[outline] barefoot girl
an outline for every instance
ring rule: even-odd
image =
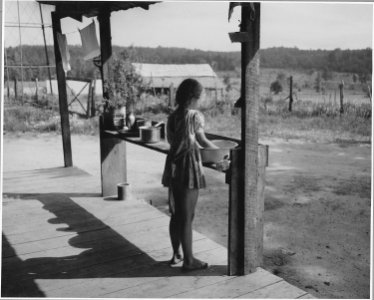
[[[175,264],[183,260],[183,270],[194,270],[207,268],[208,264],[197,259],[193,256],[192,245],[192,223],[199,192],[199,189],[206,186],[199,149],[199,145],[204,148],[218,148],[214,144],[207,139],[204,132],[204,119],[202,114],[195,109],[203,91],[202,85],[197,81],[193,79],[186,79],[179,86],[176,93],[176,102],[177,106],[176,110],[172,112],[168,119],[167,128],[167,137],[170,144],[170,150],[166,159],[165,167],[162,180],[162,184],[169,188],[169,203],[171,215],[169,228],[171,241],[173,250],[173,256],[169,264]],[[181,244],[184,256],[183,259],[179,249]]]

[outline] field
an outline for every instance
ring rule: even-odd
[[[371,103],[364,86],[353,82],[351,74],[336,74],[327,82],[325,91],[317,93],[313,88],[316,72],[305,73],[283,70],[264,69],[261,78],[261,98],[259,116],[259,142],[270,145],[270,164],[266,173],[264,253],[265,268],[318,297],[329,298],[369,298],[370,278],[371,159]],[[55,134],[60,132],[57,99],[48,97],[39,100],[38,105],[30,96],[22,106],[19,100],[5,99],[4,110],[4,170],[24,167],[41,168],[62,162],[61,138]],[[208,188],[201,192],[195,223],[196,229],[223,245],[227,244],[227,188],[220,173],[207,170]],[[164,157],[153,152],[140,155],[141,150],[130,148],[133,161],[129,167],[134,193],[152,203],[167,213],[165,190],[159,185]],[[201,108],[206,118],[206,131],[240,138],[240,111],[233,106],[239,95],[237,74],[221,74],[222,78],[230,75],[230,86],[224,101],[216,102],[213,98],[210,105]],[[76,165],[98,175],[98,118],[84,119],[73,113],[70,119],[74,160]],[[288,112],[288,88],[276,95],[270,94],[269,85],[282,71],[287,77],[292,75],[298,86],[292,112]],[[148,97],[138,104],[138,114],[153,120],[166,120],[165,98]],[[340,113],[339,91],[337,86],[344,79],[344,113]],[[138,165],[146,156],[148,160],[142,169]],[[34,155],[32,159],[27,159],[26,150]],[[18,160],[19,156],[26,157],[25,161]]]

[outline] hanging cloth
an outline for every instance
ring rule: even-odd
[[[66,75],[66,72],[71,70],[70,61],[70,56],[67,43],[66,35],[61,33],[57,32],[57,40],[59,48],[61,55],[63,66],[65,73]]]
[[[81,37],[83,50],[84,60],[89,60],[99,56],[100,54],[100,48],[97,40],[95,23],[93,20],[92,23],[86,27],[80,30],[79,30]]]

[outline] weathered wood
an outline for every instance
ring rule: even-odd
[[[263,250],[264,222],[263,218],[265,195],[265,188],[266,182],[265,177],[265,173],[267,161],[267,151],[265,146],[260,146],[258,148],[258,152],[257,183],[257,206],[256,210],[257,222],[257,228],[256,235],[257,233],[256,249],[256,253],[257,257],[256,262],[259,266],[263,266]]]
[[[288,283],[284,281],[280,281],[273,284],[271,284],[263,288],[246,294],[237,298],[248,299],[275,299],[273,298],[282,299],[293,299],[305,295],[305,292],[296,287],[295,287]]]
[[[117,193],[117,184],[127,182],[127,172],[126,149],[126,142],[120,139],[111,137],[104,133],[103,116],[100,116],[100,143],[101,165],[101,171],[102,193],[104,197],[118,194]]]
[[[246,6],[242,6],[242,18],[241,31],[248,32],[252,37],[252,43],[242,43],[242,47],[243,71],[245,72],[244,85],[244,100],[242,111],[244,117],[242,120],[242,138],[244,153],[244,251],[244,274],[253,273],[260,264],[258,249],[261,248],[258,244],[258,238],[260,222],[262,216],[259,215],[258,204],[257,178],[258,162],[258,116],[259,94],[259,65],[260,61],[259,54],[260,30],[260,3],[255,2],[253,8]]]
[[[231,150],[231,166],[229,176],[229,224],[228,257],[228,275],[242,275],[244,271],[244,207],[243,186],[244,182],[243,165],[240,159],[241,157],[241,149],[239,148]],[[262,265],[263,257],[262,258],[263,248],[263,217],[264,205],[265,169],[267,162],[267,147],[260,144],[258,153],[257,190],[256,213],[258,217],[258,225],[256,233],[256,259],[259,265]]]
[[[236,275],[243,274],[244,270],[243,268],[244,264],[244,203],[243,198],[244,186],[243,188],[244,180],[243,168],[241,158],[242,156],[241,149],[232,149],[230,154],[231,162],[229,177],[229,210],[228,233],[228,275]]]
[[[53,193],[49,194],[21,195],[9,199],[3,207],[3,254],[10,257],[2,259],[2,297],[29,297],[41,295],[45,297],[103,297],[118,296],[192,298],[229,298],[240,297],[251,292],[258,293],[261,289],[265,289],[274,281],[282,281],[282,279],[260,268],[254,274],[238,277],[226,276],[227,250],[220,245],[208,239],[204,235],[194,232],[194,252],[197,258],[205,260],[210,264],[210,268],[182,274],[179,266],[171,269],[166,262],[171,256],[172,251],[168,231],[168,217],[153,207],[142,201],[108,201],[104,206],[102,197],[80,195],[81,189],[79,183],[89,175],[72,168],[57,168],[50,170],[40,170],[41,181],[32,183],[38,191],[63,176],[78,183],[66,194]],[[44,222],[38,223],[39,233],[23,233],[17,236],[10,234],[14,226],[19,229],[27,224],[31,227],[38,222],[43,215],[47,217]],[[20,172],[21,183],[32,177],[38,177],[38,172],[32,171]],[[5,173],[4,190],[13,189],[17,185],[15,180],[9,182]],[[281,296],[287,294],[287,285],[281,284]],[[70,228],[71,232],[57,231],[58,226]],[[30,280],[37,285],[38,290],[29,285]],[[16,172],[11,172],[9,177],[16,179]],[[108,226],[95,231],[97,225]],[[16,213],[15,222],[9,217]],[[69,235],[62,237],[58,237],[61,233]],[[301,290],[296,294],[306,295]],[[277,298],[275,289],[272,297]],[[22,236],[29,239],[22,242]],[[69,175],[68,170],[74,175]]]
[[[105,10],[100,12],[98,16],[98,20],[100,25],[100,38],[101,58],[100,56],[101,62],[100,69],[102,81],[103,95],[103,99],[109,99],[109,91],[108,87],[109,81],[110,63],[110,59],[112,54],[112,42],[110,20],[110,12]]]
[[[198,289],[173,296],[173,297],[178,298],[236,298],[242,295],[262,288],[265,286],[281,281],[281,278],[277,277],[266,271],[262,269],[258,268],[257,271],[249,275],[243,276],[235,277],[231,279]]]
[[[58,42],[57,37],[57,33],[61,33],[61,28],[60,17],[55,12],[51,12],[54,44],[54,49],[56,65],[56,73],[58,85],[59,101],[60,114],[61,122],[61,127],[63,147],[64,157],[64,166],[69,167],[73,165],[72,157],[71,138],[69,120],[68,103],[67,99],[66,82],[65,72],[63,66],[62,59]]]

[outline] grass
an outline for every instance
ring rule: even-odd
[[[371,142],[371,104],[346,103],[344,107],[344,113],[340,114],[340,107],[332,103],[324,103],[308,101],[294,101],[292,113],[288,111],[288,100],[274,100],[270,97],[262,98],[259,107],[259,134],[260,138],[302,139],[317,142]],[[37,105],[33,99],[24,99],[23,103],[12,99],[6,99],[4,106],[4,132],[60,132],[61,128],[57,101],[55,97],[39,99]],[[206,131],[240,139],[241,117],[240,109],[234,108],[230,100],[225,100],[201,109],[206,119]],[[169,110],[166,98],[149,97],[143,99],[136,107],[136,114],[155,121],[166,120]],[[98,134],[98,117],[88,119],[80,117],[76,114],[71,114],[70,119],[71,134]]]

